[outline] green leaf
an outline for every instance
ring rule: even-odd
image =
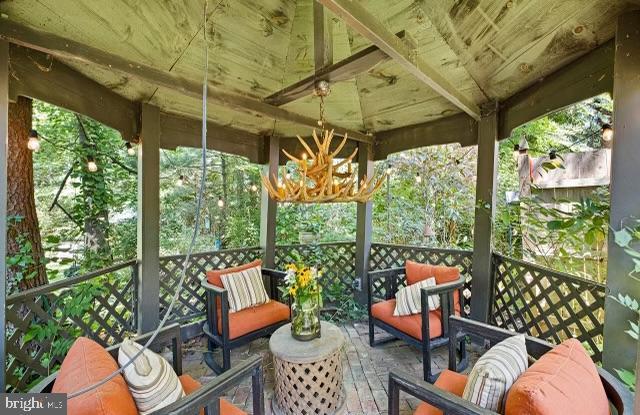
[[[617,245],[621,247],[628,247],[630,243],[633,239],[631,233],[625,228],[622,229],[618,231],[614,231],[614,240]]]

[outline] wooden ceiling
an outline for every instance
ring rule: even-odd
[[[639,1],[584,0],[370,0],[359,3],[392,33],[404,31],[414,54],[439,73],[465,97],[477,105],[492,100],[503,100],[612,38],[615,30],[616,14],[638,5]],[[195,82],[201,82],[203,64],[202,1],[113,0],[106,2],[87,0],[0,0],[0,11],[4,19],[94,47],[129,60],[160,69]],[[314,73],[314,55],[313,0],[209,0],[209,23],[206,28],[209,46],[209,82],[220,90],[260,100]],[[462,111],[390,58],[352,79],[334,84],[327,100],[327,119],[335,125],[357,131],[375,133],[435,120],[456,114]],[[130,100],[151,103],[167,113],[199,118],[202,106],[198,98],[96,65],[61,58],[64,63]],[[208,113],[210,121],[256,134],[289,136],[308,133],[308,127],[211,102]],[[329,14],[334,63],[372,45],[369,41],[335,15]],[[287,111],[318,118],[318,97],[307,96],[281,106]]]

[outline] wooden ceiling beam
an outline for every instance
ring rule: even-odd
[[[248,132],[212,122],[207,122],[207,148],[226,153],[246,157],[252,162],[261,164],[266,162],[263,158],[264,137]],[[176,115],[162,112],[160,116],[160,147],[166,149],[174,149],[178,147],[184,147],[201,148],[201,130],[202,124],[201,120]]]
[[[280,106],[290,102],[294,101],[310,94],[314,91],[315,83],[319,80],[326,80],[331,84],[352,79],[356,76],[366,72],[377,65],[389,59],[388,55],[375,45],[372,45],[334,64],[322,68],[314,74],[295,83],[286,87],[279,91],[265,98],[265,101],[273,105]],[[401,39],[405,37],[405,32],[402,31],[395,35]]]
[[[175,75],[167,71],[129,60],[93,47],[52,34],[26,27],[3,18],[0,27],[0,37],[12,43],[50,54],[59,58],[97,65],[137,78],[161,87],[176,91],[195,98],[202,98],[202,87],[201,83]],[[229,93],[209,84],[208,89],[208,95],[210,102],[226,106],[260,116],[271,118],[282,121],[288,121],[301,125],[318,128],[317,119],[289,111],[248,96]],[[348,134],[351,139],[368,143],[372,143],[373,139],[370,135],[357,131],[350,130],[327,123],[327,127],[333,129],[340,135]]]
[[[399,39],[361,5],[357,2],[352,0],[317,0],[344,20],[347,24],[382,50],[406,70],[446,99],[476,120],[480,120],[480,109],[474,102],[459,91],[443,76],[421,58],[413,56],[409,47],[405,45],[403,41]]]
[[[313,1],[313,8],[314,40],[314,68],[316,73],[321,69],[332,64],[333,62],[333,47],[332,24],[328,14],[320,3]]]
[[[612,93],[613,87],[615,42],[611,40],[602,45],[549,75],[540,79],[533,85],[517,93],[500,103],[498,138],[503,139],[508,138],[514,128],[558,110],[606,92]]]
[[[478,123],[472,118],[465,114],[462,113],[424,123],[402,127],[381,132],[376,135],[376,142],[374,146],[374,156],[375,160],[383,160],[390,154],[417,148],[436,145],[455,143],[459,143],[463,146],[471,146],[477,144],[478,134]]]
[[[138,104],[123,97],[104,86],[83,75],[72,68],[39,51],[25,48],[15,45],[10,46],[10,59],[12,75],[10,79],[10,99],[15,100],[19,95],[43,101],[89,117],[119,131],[124,140],[131,141],[137,138],[139,128],[140,108]]]

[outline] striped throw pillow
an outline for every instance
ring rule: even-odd
[[[435,277],[430,277],[400,289],[396,294],[396,304],[393,316],[404,316],[421,313],[421,289],[425,287],[431,287],[436,286],[436,281]],[[440,307],[440,299],[439,295],[430,295],[428,298],[428,309],[434,311]]]
[[[141,415],[151,413],[177,401],[185,395],[182,385],[172,366],[161,356],[147,349],[130,365],[124,371],[124,376],[132,396]],[[122,367],[141,350],[142,346],[126,338],[119,348],[118,362]]]
[[[236,312],[248,308],[257,306],[266,303],[270,300],[266,291],[262,277],[261,266],[249,268],[241,271],[221,275],[221,279],[224,287],[228,292],[228,299],[230,312]]]
[[[508,391],[516,380],[528,367],[528,358],[524,335],[516,335],[498,343],[479,358],[469,375],[462,397],[467,400],[484,408],[496,412],[503,413],[504,405]]]

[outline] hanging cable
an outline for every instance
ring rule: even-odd
[[[194,229],[192,236],[181,272],[180,280],[169,306],[159,325],[148,340],[143,346],[133,357],[117,370],[100,381],[67,395],[69,400],[91,391],[107,383],[114,378],[119,375],[137,359],[151,344],[166,324],[173,310],[183,286],[191,257],[199,231],[199,220],[197,220],[200,216],[205,187],[206,171],[206,145],[207,123],[207,104],[208,82],[208,49],[206,32],[207,28],[207,18],[208,0],[205,0],[203,20],[204,56],[204,72],[202,102],[202,131],[201,140],[202,150],[201,177],[199,191],[197,196],[196,211],[196,219]]]

